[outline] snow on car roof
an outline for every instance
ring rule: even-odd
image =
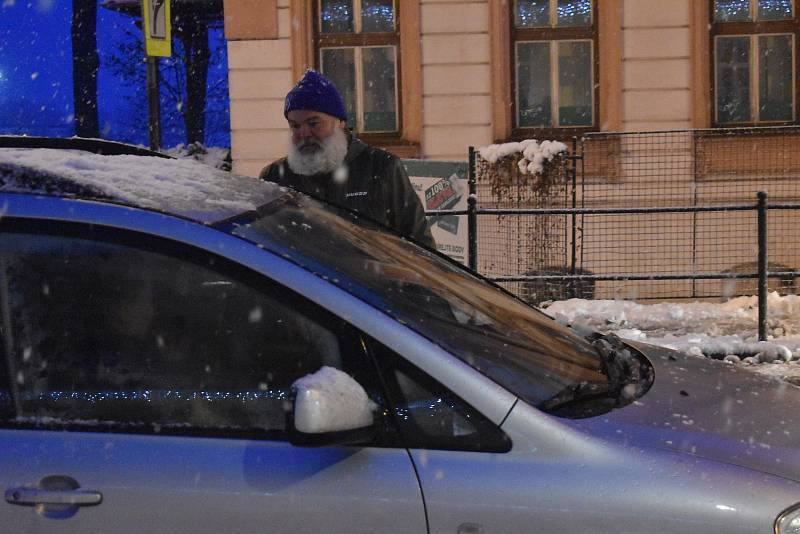
[[[84,151],[40,148],[0,148],[0,191],[32,193],[108,200],[129,205],[171,213],[206,223],[212,223],[252,210],[281,196],[282,188],[255,178],[235,175],[189,159],[178,159],[133,155],[102,155]]]

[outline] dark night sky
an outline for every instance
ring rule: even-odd
[[[71,0],[0,0],[0,134],[50,135],[62,137],[74,135],[71,70],[71,45],[70,38]],[[133,59],[140,80],[124,79],[110,68],[111,55],[118,54],[121,45],[136,45],[142,34],[135,26],[133,19],[99,7],[97,28],[101,65],[98,82],[98,102],[102,137],[145,145],[147,141],[147,122],[144,77],[144,64]],[[218,88],[210,99],[207,121],[206,144],[210,146],[230,146],[227,88],[227,65],[224,40],[221,29],[212,30],[211,47],[217,50],[217,60],[209,69],[209,84]],[[170,101],[162,90],[163,145],[172,146],[184,142],[184,133],[175,101]],[[167,68],[162,75],[169,80]]]

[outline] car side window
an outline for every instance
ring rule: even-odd
[[[377,341],[370,339],[370,347],[375,358],[389,397],[390,408],[405,445],[410,448],[488,452],[509,452],[512,443],[502,430],[444,386]]]
[[[174,244],[132,236],[97,237],[95,230],[69,235],[7,231],[0,234],[0,301],[7,391],[0,393],[0,426],[51,427],[92,430],[175,433],[237,437],[256,435],[284,439],[291,383],[325,365],[343,369],[369,367],[368,356],[350,327],[299,296],[225,260]]]

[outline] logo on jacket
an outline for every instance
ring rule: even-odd
[[[367,191],[357,191],[355,192],[351,192],[344,195],[345,198],[349,198],[356,197],[365,196],[369,195]]]

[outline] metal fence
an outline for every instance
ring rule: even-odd
[[[800,270],[800,158],[800,131],[798,127],[627,133],[597,133],[574,140],[570,152],[549,164],[541,178],[518,173],[513,156],[491,164],[470,149],[469,208],[465,213],[470,221],[469,263],[472,268],[533,303],[570,297],[644,299],[721,298],[758,293],[758,274],[769,280],[768,289],[797,294]],[[761,190],[770,195],[759,211],[756,194]],[[759,213],[764,220],[759,248]],[[765,263],[759,272],[759,250]]]
[[[800,213],[793,204],[800,200],[800,128],[723,129],[586,135],[581,141],[578,156],[578,205],[587,211],[575,220],[580,230],[578,266],[596,275],[627,275],[626,279],[596,280],[595,298],[660,299],[727,297],[755,293],[758,251],[756,193],[761,190],[769,194],[767,243],[770,271],[792,272],[800,268],[800,252],[795,245],[800,237]],[[774,276],[770,287],[786,292],[797,292],[795,276]],[[590,213],[593,208],[630,210],[624,213]]]

